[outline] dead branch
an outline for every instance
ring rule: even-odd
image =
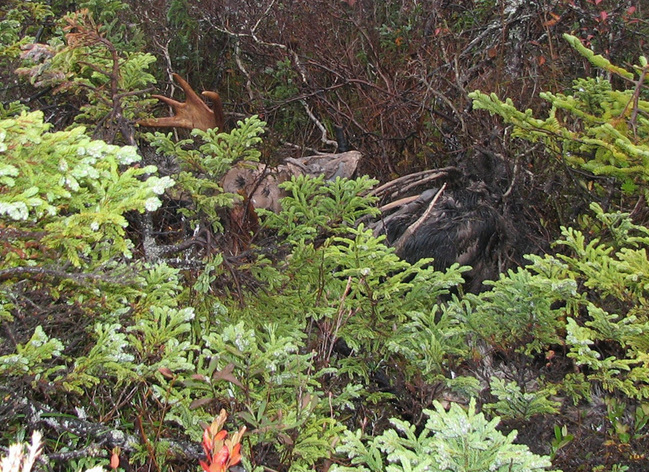
[[[7,390],[3,389],[3,401],[12,405],[13,411],[24,415],[24,420],[31,428],[36,429],[46,426],[59,433],[71,433],[86,440],[79,443],[94,443],[98,447],[109,448],[118,447],[127,452],[135,452],[138,448],[140,441],[137,436],[122,431],[112,426],[111,427],[62,414],[49,406],[39,402],[30,400]],[[202,449],[199,444],[187,441],[168,439],[169,453],[179,459],[194,460],[202,455]],[[89,448],[82,449],[90,454],[93,449]],[[51,455],[52,459],[59,456]]]
[[[123,278],[118,279],[102,273],[71,273],[60,270],[41,267],[13,267],[15,268],[4,269],[0,270],[0,283],[18,277],[23,278],[27,278],[40,281],[44,279],[65,280],[70,280],[81,285],[98,282],[120,284],[128,283]]]

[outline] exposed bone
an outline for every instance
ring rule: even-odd
[[[369,195],[378,197],[383,201],[393,201],[402,198],[416,189],[422,191],[430,187],[430,183],[438,179],[448,179],[456,176],[460,174],[460,170],[453,166],[444,168],[423,171],[407,175],[393,180],[382,185],[371,191]]]
[[[286,163],[275,168],[270,168],[262,164],[254,163],[242,163],[232,168],[223,178],[221,184],[226,192],[242,194],[256,208],[262,208],[277,212],[281,210],[280,200],[284,195],[284,191],[278,186],[293,176],[306,174],[314,176],[324,175],[326,180],[332,180],[338,177],[351,178],[355,172],[362,154],[356,150],[338,154],[323,154],[286,160]],[[183,78],[174,72],[173,76],[186,94],[186,102],[181,102],[159,95],[152,96],[171,106],[175,116],[146,119],[138,121],[141,126],[162,127],[174,127],[205,130],[217,127],[223,130],[224,116],[221,101],[218,92],[204,91],[202,95],[212,100],[214,109],[210,109]]]
[[[185,80],[174,72],[173,77],[183,90],[186,96],[186,101],[182,102],[160,95],[153,95],[153,97],[167,104],[172,108],[174,115],[169,117],[144,119],[137,122],[140,126],[157,127],[174,127],[190,129],[200,129],[204,131],[209,129],[216,128],[223,131],[224,123],[224,116],[220,97],[217,92],[209,91],[202,92],[202,95],[212,100],[213,108],[211,108],[202,100]]]
[[[386,213],[394,209],[410,203],[418,199],[421,195],[413,195],[415,196],[405,197],[396,201],[389,203],[380,207],[379,209],[382,213]]]
[[[294,159],[287,159],[285,164],[272,168],[260,163],[250,165],[243,163],[232,168],[224,177],[221,184],[226,192],[245,194],[255,208],[261,208],[279,212],[281,208],[280,200],[286,193],[278,186],[293,176],[304,175],[318,176],[323,174],[326,180],[333,180],[338,177],[345,178],[351,178],[355,172],[358,163],[362,155],[357,151],[350,151],[345,153],[335,154],[322,154]]]
[[[435,205],[439,198],[445,190],[447,184],[445,182],[440,190],[436,193],[423,215],[418,218],[416,222],[409,226],[406,230],[401,236],[394,244],[395,252],[399,254],[408,238],[410,238],[418,229],[428,218]]]

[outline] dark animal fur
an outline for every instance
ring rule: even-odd
[[[475,184],[469,188],[458,190],[447,190],[439,197],[427,219],[403,244],[398,255],[409,262],[413,263],[423,258],[434,258],[434,267],[439,270],[445,269],[454,263],[471,266],[472,270],[465,274],[466,281],[465,289],[472,292],[483,290],[482,281],[497,277],[499,270],[499,262],[503,257],[507,239],[507,227],[504,219],[491,203],[485,188],[479,184]],[[406,206],[391,216],[385,228],[388,243],[394,244],[410,225],[414,223],[424,212],[437,190],[428,190],[422,197]]]

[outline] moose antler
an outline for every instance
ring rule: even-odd
[[[217,128],[223,131],[224,121],[224,117],[221,99],[217,92],[207,91],[203,91],[202,95],[208,98],[212,101],[213,105],[212,109],[206,104],[184,79],[174,72],[173,77],[183,90],[186,96],[186,102],[179,102],[173,99],[159,95],[152,96],[167,104],[172,108],[174,115],[169,117],[145,119],[137,121],[138,125],[153,127],[175,127],[191,129],[200,129],[204,131],[213,128]]]

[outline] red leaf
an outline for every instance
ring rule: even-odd
[[[220,471],[224,469],[224,467],[228,460],[230,454],[228,448],[224,445],[221,449],[213,458],[211,466],[212,468],[216,466],[217,468],[212,470]]]
[[[212,448],[213,443],[209,433],[209,429],[205,429],[204,431],[202,444],[205,452],[207,456],[208,460],[211,460]]]
[[[600,14],[600,19],[605,22],[608,17],[608,13],[605,11],[601,11]]]
[[[158,370],[162,375],[168,378],[174,378],[174,375],[172,371],[167,367],[160,367]]]
[[[238,464],[241,460],[241,453],[240,455],[241,444],[237,444],[233,447],[232,452],[230,457],[229,466],[232,466]]]
[[[243,388],[243,384],[232,374],[235,366],[232,362],[225,367],[221,371],[215,370],[212,376],[213,379],[218,380],[224,380],[234,384],[242,388]]]
[[[119,457],[119,453],[114,450],[113,451],[110,460],[110,468],[114,470],[116,470],[119,466],[120,461]]]
[[[203,439],[203,444],[208,446],[211,449],[212,439],[210,436],[209,428],[205,428],[204,430]]]

